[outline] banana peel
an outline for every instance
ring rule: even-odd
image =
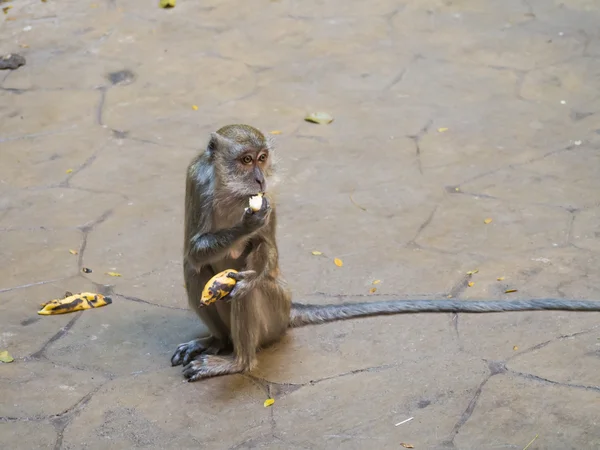
[[[235,286],[236,280],[230,277],[228,275],[238,273],[236,270],[228,269],[217,274],[210,279],[206,284],[203,290],[200,301],[202,305],[207,306],[229,295]]]
[[[61,299],[54,299],[42,304],[42,309],[38,311],[38,315],[52,315],[63,314],[88,309],[96,308],[111,304],[112,300],[110,297],[94,293],[85,292],[67,296]]]

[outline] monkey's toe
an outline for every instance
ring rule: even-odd
[[[196,339],[194,340],[180,344],[177,348],[171,359],[172,366],[187,365],[195,357],[202,352],[207,349],[206,340],[202,339]]]

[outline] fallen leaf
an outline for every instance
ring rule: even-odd
[[[446,127],[440,127],[442,128],[438,128],[438,132],[441,133],[448,131],[448,128]]]
[[[337,258],[335,258],[334,261],[335,265],[339,267],[342,267],[343,265],[343,263],[341,259]]]
[[[517,351],[518,350],[518,346],[513,346],[513,351]]]
[[[7,16],[6,21],[15,21],[16,19],[16,17],[8,17]]]
[[[378,279],[376,280],[375,280],[371,283],[374,285],[378,284],[382,281]]]
[[[502,281],[506,278],[503,276],[502,277],[498,277],[497,280],[498,281]]]
[[[469,275],[472,275],[478,273],[479,271],[478,269],[474,269],[476,270],[469,271],[465,274]]]
[[[68,174],[72,173],[73,171],[73,169],[67,169],[66,172]]]
[[[175,7],[176,4],[176,0],[160,0],[159,6],[162,8],[170,8]]]
[[[376,292],[377,290],[378,289],[374,287],[372,288],[371,288],[369,292],[372,294]]]
[[[509,289],[504,292],[506,293],[512,293],[517,292],[517,289]]]
[[[536,439],[538,438],[539,434],[536,434],[534,438],[523,448],[523,450],[527,450]]]
[[[192,109],[196,111],[198,110],[198,106],[196,105],[192,105]]]
[[[274,130],[269,132],[271,133],[269,134],[276,135],[280,135],[282,132],[278,130]]]
[[[274,404],[275,400],[271,398],[264,400],[264,407],[269,407]]]
[[[13,362],[14,360],[14,358],[12,357],[8,351],[0,351],[0,362],[7,363]]]
[[[69,253],[71,253],[73,255],[77,255],[78,253],[78,251],[77,250],[69,249]]]
[[[333,117],[327,113],[323,112],[314,112],[316,113],[311,113],[305,117],[305,121],[318,124],[328,124],[332,122],[333,121]]]
[[[106,272],[107,275],[114,277],[121,277],[122,275],[120,273],[114,272]]]
[[[485,224],[490,224],[492,221],[492,219],[490,218],[486,218],[484,221]]]
[[[473,282],[469,282],[468,285],[470,287],[474,286],[475,283]]]
[[[317,256],[322,255],[322,252],[318,251],[312,251],[311,254]]]
[[[20,47],[23,48],[29,48],[29,45],[27,44],[20,44]]]
[[[368,210],[364,207],[358,204],[353,198],[352,194],[351,193],[349,197],[351,201],[351,202],[360,209],[364,211],[366,211]]]
[[[10,5],[8,6],[2,8],[2,9],[4,13],[4,14],[8,14],[8,11],[13,7]]]
[[[413,448],[415,447],[411,444],[405,443],[401,443],[400,445],[405,448]]]

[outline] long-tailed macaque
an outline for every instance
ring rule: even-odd
[[[207,148],[190,163],[187,174],[185,205],[184,275],[189,304],[210,331],[211,335],[180,344],[171,359],[172,365],[184,365],[183,374],[190,381],[215,376],[245,372],[255,368],[257,350],[282,338],[288,328],[354,318],[390,314],[429,312],[464,312],[475,313],[534,310],[600,311],[600,302],[545,299],[513,301],[463,301],[441,300],[384,301],[328,305],[292,304],[291,295],[279,270],[276,236],[276,212],[269,189],[274,171],[272,143],[258,129],[245,125],[228,125],[211,134]],[[200,296],[205,285],[215,274],[228,269],[235,269],[236,286],[229,296],[208,306],[200,306]],[[249,198],[260,193],[264,194],[262,206],[256,213],[247,207]]]

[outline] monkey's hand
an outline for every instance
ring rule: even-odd
[[[237,282],[228,296],[231,299],[237,296],[242,296],[249,292],[252,289],[257,276],[257,272],[253,270],[248,270],[234,273],[232,272],[228,274],[228,277],[233,279]]]
[[[266,224],[271,211],[270,201],[263,195],[261,208],[255,212],[250,208],[246,208],[242,217],[242,224],[246,230],[247,230],[251,233],[261,228]]]

